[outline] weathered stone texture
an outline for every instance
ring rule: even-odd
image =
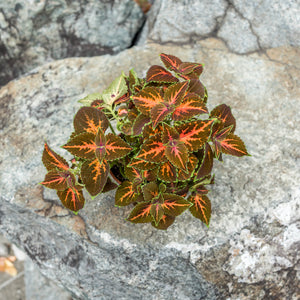
[[[48,61],[67,57],[80,56],[93,56],[105,53],[114,53],[127,48],[131,45],[134,38],[144,21],[144,16],[141,10],[133,0],[101,1],[96,0],[80,1],[58,0],[54,1],[40,0],[7,0],[0,3],[0,85]]]
[[[298,124],[300,120],[299,98],[300,94],[299,49],[288,47],[268,50],[266,54],[254,54],[242,56],[231,53],[221,41],[216,39],[206,39],[195,44],[182,46],[149,44],[144,48],[134,47],[115,56],[106,55],[101,57],[65,59],[43,66],[27,76],[9,83],[0,90],[0,142],[0,181],[1,185],[0,230],[18,245],[24,249],[46,276],[58,282],[80,299],[285,299],[296,299],[299,282],[299,200],[300,196],[299,151],[300,144]],[[174,54],[187,61],[196,61],[206,64],[203,79],[209,94],[209,109],[222,102],[230,105],[237,120],[237,133],[244,141],[252,156],[241,158],[226,156],[223,163],[215,163],[216,183],[209,194],[212,204],[212,217],[209,230],[186,211],[166,232],[156,230],[147,224],[134,225],[124,220],[131,208],[120,209],[114,206],[113,192],[88,200],[83,210],[76,216],[62,208],[55,193],[38,185],[45,173],[41,158],[44,139],[59,153],[66,154],[58,146],[64,144],[72,130],[72,118],[79,105],[76,101],[87,94],[103,90],[122,71],[127,71],[133,67],[142,76],[151,64],[159,64],[159,52]]]
[[[142,41],[144,42],[148,39],[160,43],[172,42],[175,43],[192,43],[211,36],[219,37],[227,44],[231,51],[242,54],[264,49],[285,45],[300,46],[300,33],[299,29],[300,17],[300,8],[298,0],[271,0],[253,1],[231,0],[206,0],[198,1],[194,0],[190,1],[182,0],[156,0],[147,20],[143,35]]]

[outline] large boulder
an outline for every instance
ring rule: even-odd
[[[227,299],[296,299],[299,282],[299,266],[297,250],[299,246],[299,199],[300,195],[299,150],[300,143],[299,134],[299,50],[291,47],[283,47],[266,51],[269,56],[254,54],[242,56],[231,53],[220,40],[206,39],[194,44],[181,46],[149,44],[146,48],[135,47],[114,56],[106,55],[99,57],[65,59],[43,66],[30,74],[6,85],[0,91],[0,182],[1,186],[0,211],[0,231],[25,251],[44,275],[57,282],[79,299]],[[82,211],[76,216],[62,207],[55,193],[38,185],[46,171],[40,162],[45,139],[58,153],[65,154],[58,146],[64,144],[72,130],[72,118],[79,105],[76,101],[87,94],[103,90],[117,75],[134,67],[140,76],[145,73],[150,64],[159,64],[159,52],[177,55],[184,60],[205,63],[205,72],[203,78],[209,93],[209,109],[222,102],[230,105],[237,120],[237,134],[245,141],[251,157],[238,158],[226,156],[224,162],[215,164],[216,183],[209,194],[212,204],[212,217],[209,230],[188,212],[180,216],[167,231],[158,231],[147,224],[132,224],[124,220],[131,208],[120,209],[114,206],[114,192],[98,196],[94,200],[88,199]]]
[[[295,0],[271,0],[253,1],[231,0],[207,0],[195,1],[173,0],[156,0],[147,20],[143,36],[143,42],[147,38],[160,43],[173,42],[178,44],[187,43],[193,43],[209,36],[214,36],[222,39],[233,52],[242,54],[274,47],[285,45],[300,46],[299,17],[299,2]]]
[[[145,18],[139,6],[132,0],[103,1],[95,0],[81,1],[59,0],[55,1],[37,0],[6,0],[0,2],[0,85],[6,84],[10,80],[48,61],[67,57],[80,56],[93,56],[105,53],[114,53],[127,48],[131,45]]]

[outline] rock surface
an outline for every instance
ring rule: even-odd
[[[63,286],[79,299],[266,299],[296,299],[299,282],[299,257],[296,250],[300,243],[299,214],[300,183],[299,134],[300,109],[299,104],[300,89],[299,48],[287,47],[267,50],[265,54],[237,55],[230,52],[220,40],[209,38],[190,45],[166,45],[148,44],[145,48],[135,47],[114,56],[106,55],[99,57],[66,59],[43,66],[25,77],[9,83],[0,90],[0,182],[1,186],[0,229],[7,237],[22,248],[46,276]],[[135,68],[139,75],[144,75],[150,64],[159,64],[158,54],[162,52],[176,55],[184,60],[202,62],[206,65],[203,81],[209,91],[209,109],[224,102],[230,105],[237,120],[237,134],[242,137],[252,157],[238,158],[226,156],[223,162],[215,165],[216,182],[209,195],[212,202],[212,217],[209,230],[187,212],[180,216],[166,232],[158,231],[147,224],[136,225],[123,221],[131,208],[122,209],[114,207],[113,192],[88,200],[83,210],[76,216],[61,207],[55,193],[36,184],[44,178],[45,170],[40,160],[45,139],[58,153],[65,154],[59,147],[67,140],[72,129],[72,118],[79,105],[76,101],[87,94],[103,90],[120,72]]]
[[[234,53],[245,53],[285,45],[300,46],[300,33],[299,29],[300,17],[300,8],[298,0],[271,0],[253,1],[231,0],[204,0],[200,1],[168,0],[156,0],[147,20],[143,36],[153,41],[161,43],[171,42],[176,43],[193,43],[209,36],[213,36],[221,38]]]
[[[144,15],[136,3],[132,0],[102,1],[95,0],[81,1],[59,0],[54,1],[40,0],[8,0],[0,2],[0,85],[48,61],[72,56],[93,56],[105,53],[114,53],[129,47],[144,21]]]

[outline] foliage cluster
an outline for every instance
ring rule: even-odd
[[[211,206],[206,185],[214,183],[214,177],[211,173],[214,159],[222,161],[222,154],[229,154],[240,157],[248,154],[244,144],[235,133],[236,123],[229,106],[222,104],[216,107],[209,113],[207,106],[207,90],[199,79],[204,67],[198,63],[182,62],[179,58],[161,53],[160,57],[165,67],[154,65],[149,68],[146,78],[139,78],[133,69],[128,76],[123,74],[112,82],[109,88],[98,94],[90,95],[80,101],[84,106],[79,109],[74,118],[74,130],[69,140],[63,147],[74,156],[70,166],[67,161],[56,153],[45,143],[42,160],[48,171],[41,185],[57,190],[57,194],[64,206],[77,213],[84,205],[83,187],[92,197],[116,188],[115,206],[134,206],[127,220],[134,223],[149,223],[157,229],[166,229],[174,222],[175,217],[188,210],[208,226],[211,214]]]

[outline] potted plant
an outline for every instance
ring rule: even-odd
[[[116,188],[115,206],[134,206],[127,220],[134,223],[149,223],[157,229],[166,229],[174,222],[175,218],[186,210],[190,211],[194,217],[209,225],[211,213],[211,206],[206,185],[214,183],[214,177],[211,173],[214,159],[222,161],[222,153],[237,156],[249,155],[242,140],[235,134],[236,122],[228,105],[222,104],[216,107],[209,113],[206,105],[208,97],[206,89],[199,79],[204,67],[198,63],[182,62],[179,58],[161,53],[160,57],[165,67],[154,65],[149,68],[146,78],[139,78],[134,70],[130,70],[128,77],[124,74],[114,80],[110,86],[101,93],[89,95],[80,101],[84,106],[79,109],[74,118],[74,130],[69,140],[63,147],[74,156],[70,164],[45,144],[42,160],[48,171],[41,185],[57,190],[57,194],[64,206],[76,213],[84,207],[83,187],[93,197]]]

